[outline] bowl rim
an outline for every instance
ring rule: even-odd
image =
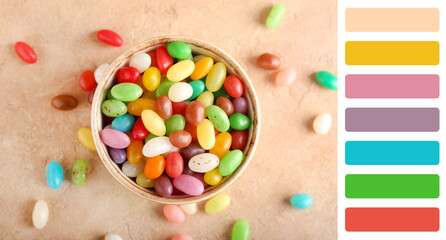
[[[203,201],[212,197],[224,191],[238,179],[250,163],[254,155],[259,140],[260,130],[260,108],[258,99],[255,90],[249,77],[240,65],[228,54],[219,48],[205,41],[191,37],[175,35],[171,36],[165,36],[148,39],[135,45],[120,55],[110,64],[96,88],[92,104],[91,115],[91,126],[92,134],[96,150],[103,164],[114,178],[126,188],[136,194],[146,199],[163,204],[188,204]],[[122,171],[117,169],[115,164],[108,154],[107,148],[100,139],[99,130],[103,128],[98,125],[101,120],[101,111],[100,107],[106,86],[114,78],[111,78],[119,67],[134,54],[163,44],[167,44],[175,41],[179,41],[213,53],[223,61],[227,67],[230,67],[233,72],[242,79],[245,87],[245,92],[252,114],[252,131],[248,140],[249,141],[244,150],[245,157],[242,163],[239,167],[233,174],[226,178],[224,182],[198,196],[178,197],[167,198],[156,195],[135,185],[134,181],[125,176]]]

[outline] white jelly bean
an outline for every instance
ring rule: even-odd
[[[202,173],[208,172],[209,171],[215,168],[219,165],[219,159],[216,155],[209,153],[203,153],[195,156],[191,158],[188,165],[191,170],[195,172]]]
[[[98,85],[101,80],[105,72],[109,66],[109,64],[105,63],[97,67],[97,68],[94,73],[94,77],[97,83],[98,83]]]
[[[34,206],[33,212],[32,215],[32,220],[33,224],[37,229],[41,229],[44,228],[48,221],[49,216],[49,212],[48,205],[45,200],[38,200]]]
[[[185,100],[191,97],[193,93],[193,89],[191,85],[187,83],[183,82],[180,82],[173,84],[169,90],[168,95],[169,99],[173,102],[180,102]]]
[[[107,234],[104,239],[105,240],[123,240],[119,235],[115,234]]]
[[[318,115],[314,120],[313,125],[313,127],[314,131],[319,134],[323,135],[327,133],[330,129],[332,121],[332,118],[330,114],[329,113],[326,113]]]
[[[142,152],[143,150],[143,155],[147,157],[152,157],[169,152],[174,147],[170,142],[169,137],[163,136],[159,137],[156,137],[149,140],[144,146]]]
[[[125,175],[129,177],[137,177],[138,175],[139,174],[144,171],[145,163],[145,161],[141,161],[135,164],[133,164],[128,161],[126,161],[122,166],[122,171],[124,174]]]
[[[151,63],[151,56],[146,53],[145,53],[139,52],[141,53],[137,53],[132,56],[129,61],[129,66],[137,68],[140,72],[141,73],[145,71],[150,67]]]
[[[180,206],[186,214],[191,215],[195,214],[197,211],[197,204],[195,203],[190,204],[180,205]]]

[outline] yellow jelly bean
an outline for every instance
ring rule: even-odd
[[[195,63],[195,68],[193,72],[190,77],[193,80],[198,80],[206,76],[212,68],[212,67],[214,63],[213,59],[209,57],[205,57]]]
[[[77,135],[80,142],[87,148],[91,150],[96,150],[92,135],[92,133],[91,129],[87,128],[80,128],[78,131]]]
[[[208,91],[205,91],[198,96],[196,100],[201,102],[203,105],[203,106],[205,109],[206,110],[207,107],[213,105],[214,100],[214,96],[212,92]],[[204,116],[205,117],[207,116],[206,111],[205,110]]]
[[[212,170],[205,173],[204,176],[204,181],[209,185],[217,185],[222,179],[222,177],[219,172],[218,168],[216,168]]]
[[[200,125],[198,125],[197,130],[197,135],[198,141],[201,147],[206,150],[210,150],[215,144],[215,133],[214,128],[212,124],[208,119],[204,119]]]
[[[132,115],[137,116],[141,116],[142,111],[146,109],[149,109],[153,111],[156,111],[156,104],[155,100],[146,98],[140,98],[130,102],[127,106],[127,111]]]
[[[164,136],[166,132],[166,127],[163,120],[157,113],[152,110],[148,109],[147,109],[143,111],[142,112],[141,117],[144,125],[149,132],[157,136]]]
[[[226,77],[226,66],[221,62],[217,62],[212,68],[208,74],[206,78],[206,87],[209,91],[214,92],[218,91],[223,85]]]
[[[209,152],[216,155],[220,160],[224,157],[229,150],[231,146],[232,142],[232,137],[230,133],[226,132],[221,132],[223,133],[218,134],[216,138],[216,142],[214,146]]]
[[[206,202],[205,207],[205,212],[208,214],[215,214],[220,212],[224,210],[229,206],[231,201],[229,195],[225,194],[220,194],[215,196]]]
[[[185,79],[191,75],[195,68],[195,65],[193,61],[189,60],[184,60],[175,64],[171,67],[168,70],[166,75],[168,80],[176,82],[181,81]]]
[[[149,91],[155,91],[158,87],[161,81],[161,74],[157,67],[151,67],[145,71],[143,75],[143,84],[145,88]]]

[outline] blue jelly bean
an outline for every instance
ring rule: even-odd
[[[58,189],[61,185],[63,181],[64,177],[64,175],[63,170],[61,166],[58,162],[53,161],[48,164],[46,172],[47,176],[47,182],[51,189]]]
[[[300,209],[306,209],[310,207],[312,205],[313,201],[312,197],[310,195],[302,193],[303,194],[297,194],[291,197],[290,202],[293,207]]]
[[[121,116],[115,118],[112,122],[112,128],[119,131],[124,132],[131,131],[135,123],[135,117],[132,115],[127,113]]]

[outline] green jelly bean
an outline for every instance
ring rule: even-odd
[[[245,220],[242,219],[242,220],[237,221],[234,225],[232,231],[232,235],[231,239],[234,240],[248,240],[249,238],[250,230],[249,223]]]
[[[284,17],[285,13],[285,5],[280,3],[275,5],[274,5],[269,14],[266,21],[266,26],[269,28],[276,28],[282,21]]]
[[[199,96],[204,90],[205,88],[205,84],[204,82],[200,80],[195,80],[197,81],[192,81],[188,83],[188,84],[192,86],[193,92],[192,96],[185,101],[188,101],[193,100]]]
[[[165,121],[166,131],[166,135],[169,136],[172,132],[185,129],[184,128],[186,122],[184,117],[182,115],[178,114],[175,114]]]
[[[140,186],[144,188],[150,188],[154,187],[154,185],[155,179],[149,179],[145,176],[144,172],[142,172],[137,176],[136,181],[136,183]]]
[[[168,43],[167,50],[170,56],[174,57],[172,58],[183,59],[188,58],[191,54],[192,53],[191,48],[188,44],[181,42],[173,42],[169,44]]]
[[[108,99],[116,99],[112,96],[111,92],[111,90],[110,88],[107,92],[106,97]]]
[[[153,138],[157,137],[159,137],[151,133],[149,133],[145,139],[144,142],[146,143]]]
[[[233,99],[227,92],[224,87],[221,87],[218,91],[214,92],[213,91],[215,101],[217,98],[222,96],[227,98],[232,101]]]
[[[88,163],[83,159],[77,159],[72,168],[72,180],[75,185],[80,186],[84,185],[86,181],[87,174],[88,168]]]
[[[234,150],[229,152],[222,158],[222,159],[218,167],[219,173],[223,176],[227,176],[232,174],[239,167],[242,162],[244,158],[243,152],[240,150]]]
[[[112,87],[111,92],[112,96],[118,100],[125,102],[130,102],[135,100],[139,98],[143,93],[143,91],[141,87],[134,83],[121,83]]]
[[[177,82],[175,82],[167,80],[165,80],[161,82],[159,86],[156,90],[155,94],[156,98],[157,98],[162,95],[168,96],[168,93],[171,86]]]
[[[104,101],[101,106],[102,113],[110,117],[116,117],[121,116],[127,113],[127,108],[125,104],[121,101],[113,99],[109,99],[109,100]]]
[[[225,132],[229,130],[230,124],[229,119],[226,113],[219,107],[215,105],[211,105],[206,108],[206,113],[208,117],[208,118],[216,129],[220,132]]]
[[[338,86],[337,77],[329,72],[325,71],[321,71],[316,74],[316,78],[319,83],[323,86],[329,89],[336,90],[338,89]]]
[[[235,129],[236,130],[244,130],[250,127],[251,124],[251,120],[245,115],[241,113],[235,113],[231,115],[229,119],[231,128]]]

